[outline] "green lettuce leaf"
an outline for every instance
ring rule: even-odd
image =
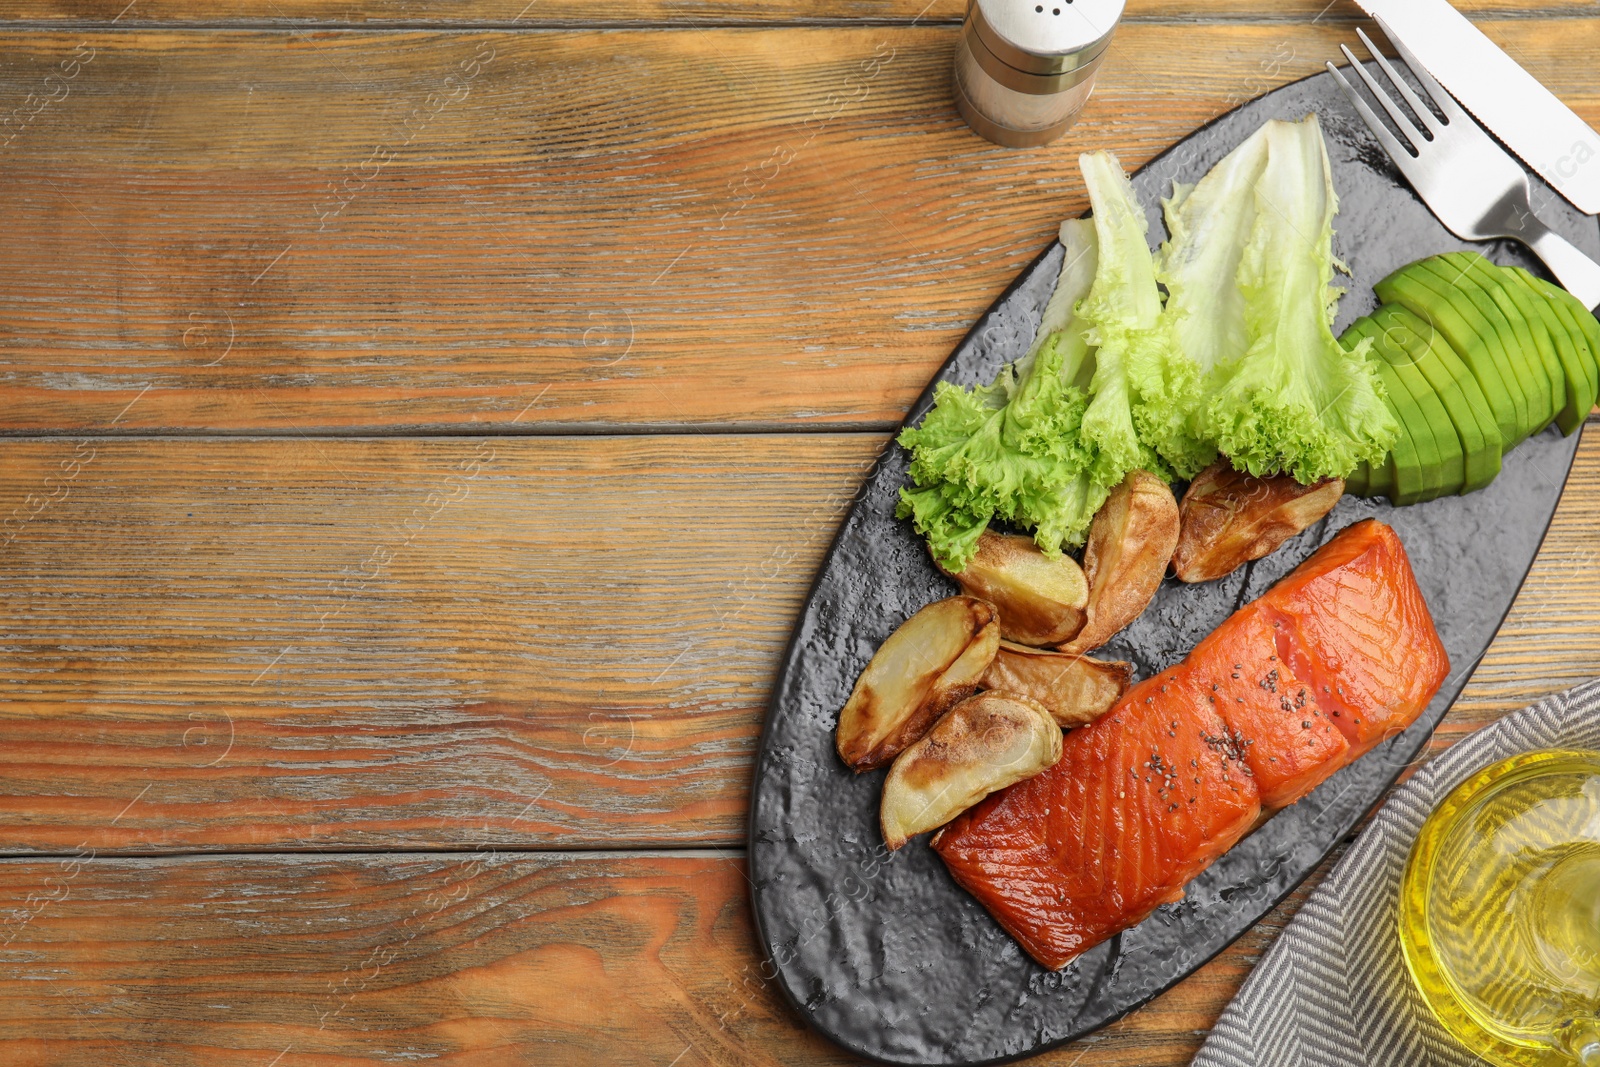
[[[1162,202],[1169,235],[1157,260],[1157,276],[1168,292],[1164,315],[1176,343],[1203,376],[1243,355],[1249,344],[1245,318],[1245,298],[1237,283],[1238,270],[1253,228],[1256,205],[1256,185],[1265,167],[1268,153],[1267,126],[1262,127],[1214,166],[1195,186],[1176,185],[1173,196]]]
[[[1073,380],[1082,373],[1087,350],[1072,310],[1090,284],[1095,258],[1092,229],[1075,223],[1061,228],[1067,255],[1042,328],[1026,358],[1003,368],[993,384],[968,390],[943,382],[935,390],[935,404],[918,426],[902,431],[898,442],[912,452],[911,475],[915,487],[902,488],[897,515],[911,518],[939,564],[956,573],[963,569],[976,551],[977,538],[994,518],[1034,530],[1035,540],[1046,553],[1059,554],[1065,545],[1082,543],[1089,523],[1105,496],[1093,479],[1094,455],[1079,433],[1088,398]]]
[[[1083,436],[1099,451],[1098,477],[1114,485],[1130,470],[1141,467],[1163,475],[1190,478],[1215,458],[1215,450],[1200,436],[1194,415],[1198,404],[1199,368],[1177,348],[1165,317],[1152,256],[1147,243],[1148,222],[1143,208],[1116,158],[1109,151],[1081,155],[1080,166],[1090,196],[1100,255],[1093,286],[1079,307],[1089,343],[1094,346],[1096,368],[1090,387],[1092,398],[1083,420]]]
[[[1314,114],[1299,122],[1268,121],[1263,131],[1268,159],[1254,184],[1255,202],[1249,240],[1241,255],[1236,282],[1244,301],[1245,351],[1234,360],[1217,365],[1208,377],[1203,427],[1235,466],[1258,476],[1286,471],[1304,484],[1329,476],[1346,476],[1361,462],[1380,463],[1399,433],[1365,344],[1350,352],[1341,346],[1331,331],[1339,291],[1333,285],[1332,223],[1337,207],[1324,141]]]
[[[912,486],[902,489],[898,515],[911,518],[940,564],[957,573],[970,561],[981,533],[995,520],[1032,530],[1039,547],[1052,554],[1082,543],[1095,512],[1129,471],[1142,468],[1167,478],[1192,478],[1222,451],[1238,467],[1259,475],[1286,471],[1305,483],[1348,473],[1361,461],[1380,463],[1399,432],[1365,348],[1346,351],[1331,334],[1335,302],[1332,220],[1337,206],[1321,131],[1313,115],[1301,123],[1269,122],[1193,187],[1179,187],[1165,205],[1171,235],[1158,262],[1149,252],[1146,214],[1115,157],[1102,151],[1079,158],[1093,210],[1092,218],[1062,224],[1063,266],[1030,350],[988,385],[966,390],[942,382],[928,415],[898,438],[911,453]]]

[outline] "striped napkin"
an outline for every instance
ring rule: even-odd
[[[1459,783],[1484,766],[1523,752],[1547,748],[1600,749],[1600,682],[1599,678],[1543,700],[1473,734],[1432,761],[1396,791],[1254,969],[1193,1061],[1195,1067],[1478,1067],[1483,1063],[1452,1038],[1428,1011],[1405,968],[1397,936],[1397,902],[1400,879],[1410,848],[1429,812]]]

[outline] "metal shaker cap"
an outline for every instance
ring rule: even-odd
[[[1095,61],[1103,52],[1124,9],[1124,0],[974,0],[968,14],[973,32],[995,57],[1016,70],[1046,77],[1071,73]]]

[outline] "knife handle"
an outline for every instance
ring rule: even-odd
[[[1600,306],[1600,264],[1559,235],[1540,224],[1528,227],[1522,238],[1552,272],[1563,287],[1583,302],[1585,306],[1593,310]]]

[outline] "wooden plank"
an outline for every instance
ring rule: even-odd
[[[958,22],[966,10],[966,0],[821,0],[762,3],[757,0],[635,0],[601,7],[572,0],[478,0],[468,4],[446,0],[413,0],[404,4],[339,0],[280,0],[264,5],[243,0],[216,0],[210,3],[181,0],[16,0],[8,6],[8,19],[53,23],[143,25],[178,24],[271,26],[336,25],[448,26],[583,24],[614,22],[686,23],[753,22],[770,23],[844,20]],[[1203,3],[1180,3],[1176,0],[1130,0],[1123,18],[1128,21],[1159,19],[1191,21],[1237,18],[1346,21],[1360,17],[1360,10],[1347,0],[1286,0],[1209,0]],[[1457,0],[1456,7],[1473,15],[1535,17],[1593,13],[1590,0]]]
[[[884,439],[880,435],[681,436],[627,438],[368,440],[51,440],[8,443],[0,473],[0,634],[0,850],[228,848],[415,847],[480,839],[524,846],[739,840],[752,751],[771,674],[822,553]]]
[[[541,1063],[602,1067],[838,1067],[859,1062],[804,1028],[766,977],[774,973],[756,954],[739,855],[521,855],[471,852],[451,855],[0,861],[0,1058],[17,1067],[97,1067],[108,1059],[215,1067],[344,1067],[409,1059],[487,1067]],[[1300,900],[1300,895],[1173,991],[1087,1040],[1028,1062],[1055,1067],[1149,1067],[1185,1064],[1206,1028]]]
[[[66,440],[11,442],[0,477],[0,709],[0,851],[269,849],[734,844],[742,840],[749,771],[775,665],[824,548],[883,439],[877,435],[689,436],[472,440],[97,440],[75,477],[51,484],[79,446]],[[1552,530],[1521,599],[1435,744],[1600,671],[1600,435],[1591,428]],[[23,523],[15,515],[30,492],[41,510]]]
[[[1018,152],[983,143],[963,126],[947,96],[953,26],[582,32],[16,32],[0,34],[0,100],[14,101],[0,161],[7,253],[0,261],[0,432],[219,430],[328,431],[715,425],[889,427],[994,297],[1084,203],[1074,161],[1080,149],[1111,147],[1132,167],[1239,101],[1319,69],[1350,27],[1326,23],[1130,24],[1119,35],[1098,92],[1073,135],[1048,149]],[[1600,43],[1600,20],[1504,19],[1486,25],[1592,121],[1600,121],[1600,86],[1588,75]]]

